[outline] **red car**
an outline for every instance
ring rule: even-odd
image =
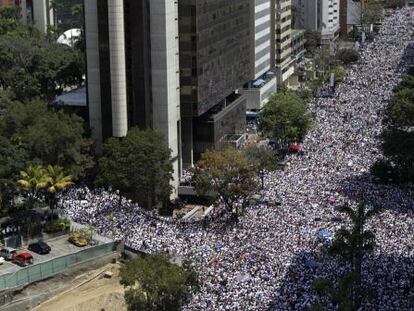
[[[13,256],[12,258],[12,262],[17,264],[21,266],[27,266],[31,264],[33,264],[33,258],[31,254],[29,252],[25,251],[21,253]]]

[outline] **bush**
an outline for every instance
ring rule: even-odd
[[[359,55],[357,51],[353,49],[342,49],[338,51],[336,55],[337,59],[341,61],[343,64],[347,65],[355,62],[359,60]]]
[[[92,241],[90,232],[89,232],[86,230],[82,230],[78,231],[74,231],[69,234],[69,236],[68,241],[73,244],[79,247],[83,247],[89,245],[91,242]]]
[[[46,226],[45,231],[47,233],[55,233],[69,230],[70,228],[70,220],[65,218],[60,218],[55,220]]]

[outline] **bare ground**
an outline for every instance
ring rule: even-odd
[[[87,273],[85,280],[79,284],[75,285],[70,289],[47,301],[38,306],[32,311],[53,311],[57,310],[66,311],[100,311],[109,310],[126,311],[126,305],[124,299],[124,290],[119,281],[119,264],[108,264],[108,265],[99,269]],[[103,271],[109,271],[113,273],[112,278],[105,278],[102,274]]]

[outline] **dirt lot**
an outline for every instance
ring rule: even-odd
[[[75,284],[72,288],[43,303],[32,310],[39,311],[53,311],[57,310],[66,311],[95,311],[108,310],[126,311],[126,307],[123,295],[124,295],[124,289],[119,283],[119,264],[108,264],[108,265],[99,269],[87,273],[87,275],[83,276],[79,284]],[[110,278],[106,278],[102,275],[102,271],[110,271],[114,275]]]

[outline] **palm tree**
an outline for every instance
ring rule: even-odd
[[[378,208],[367,209],[367,205],[364,203],[360,203],[355,209],[347,205],[341,206],[337,208],[338,211],[348,216],[352,223],[351,229],[342,228],[337,231],[330,251],[335,254],[340,255],[343,259],[348,261],[351,263],[353,272],[355,276],[354,299],[354,305],[359,308],[361,301],[361,286],[362,282],[361,273],[362,261],[365,254],[374,250],[375,244],[375,236],[373,232],[368,230],[364,230],[364,227],[368,219],[369,219],[378,212]]]
[[[46,190],[49,195],[49,199],[50,209],[53,210],[56,205],[56,194],[66,189],[74,184],[72,180],[73,179],[71,175],[65,175],[63,168],[59,166],[53,166],[49,165],[46,169]]]
[[[34,206],[35,200],[39,199],[39,192],[47,187],[47,177],[45,169],[40,165],[34,165],[30,164],[26,171],[20,171],[20,179],[16,181],[18,185],[21,190],[28,193],[29,203],[31,208],[35,207]]]

